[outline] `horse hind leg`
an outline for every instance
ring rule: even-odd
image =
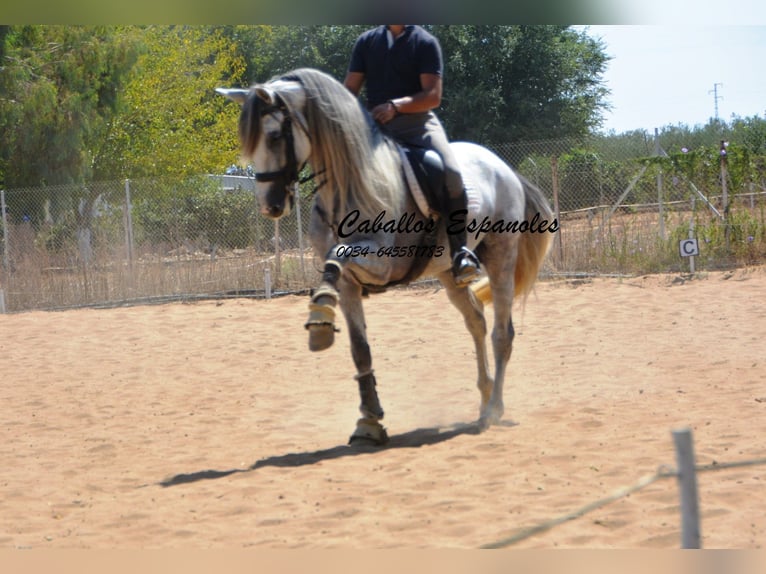
[[[495,376],[491,394],[488,402],[482,409],[480,420],[482,426],[488,426],[499,423],[503,416],[504,412],[503,391],[506,368],[510,359],[515,332],[510,312],[506,313],[496,313],[495,324],[493,329],[492,338],[495,361]]]
[[[501,272],[493,277],[492,268],[488,269],[490,277],[493,298],[494,314],[494,324],[491,336],[492,340],[495,363],[494,380],[488,402],[483,405],[480,416],[480,424],[484,427],[496,424],[502,419],[504,412],[503,392],[506,369],[511,357],[515,331],[512,319],[512,308],[515,288],[512,271]]]
[[[470,289],[457,287],[450,270],[438,275],[439,280],[444,286],[450,302],[459,310],[463,317],[467,329],[473,338],[476,354],[478,375],[477,384],[481,397],[481,413],[485,410],[490,401],[494,382],[489,372],[486,338],[487,330],[483,304]]]

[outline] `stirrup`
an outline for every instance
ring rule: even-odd
[[[454,280],[459,287],[466,286],[479,277],[481,273],[479,260],[471,250],[464,246],[454,254],[452,269]]]

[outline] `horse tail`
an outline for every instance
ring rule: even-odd
[[[514,275],[514,295],[525,301],[536,281],[541,267],[551,245],[553,236],[546,228],[543,232],[539,229],[529,230],[520,234],[517,251],[517,257]],[[517,174],[521,182],[525,200],[525,220],[530,223],[536,218],[539,226],[545,219],[551,225],[554,215],[547,200],[541,190],[521,175]],[[482,303],[487,304],[493,299],[488,277],[485,277],[471,286],[473,293]]]

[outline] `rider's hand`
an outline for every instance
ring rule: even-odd
[[[398,113],[396,107],[390,102],[385,102],[374,107],[371,112],[372,116],[378,123],[385,124],[391,121]]]

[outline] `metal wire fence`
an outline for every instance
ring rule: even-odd
[[[182,180],[156,179],[101,182],[88,184],[0,190],[0,254],[0,311],[96,306],[200,297],[264,296],[267,274],[273,291],[303,291],[317,284],[319,269],[307,240],[312,184],[302,189],[293,213],[276,223],[260,215],[254,197],[255,181],[249,176],[201,176]],[[679,255],[679,241],[693,237],[699,244],[698,269],[757,263],[766,260],[766,161],[748,156],[745,170],[736,156],[724,152],[711,158],[696,154],[676,156],[666,154],[656,142],[626,146],[598,139],[574,142],[562,140],[488,146],[547,194],[561,225],[544,273],[641,273],[687,270],[689,260]]]

